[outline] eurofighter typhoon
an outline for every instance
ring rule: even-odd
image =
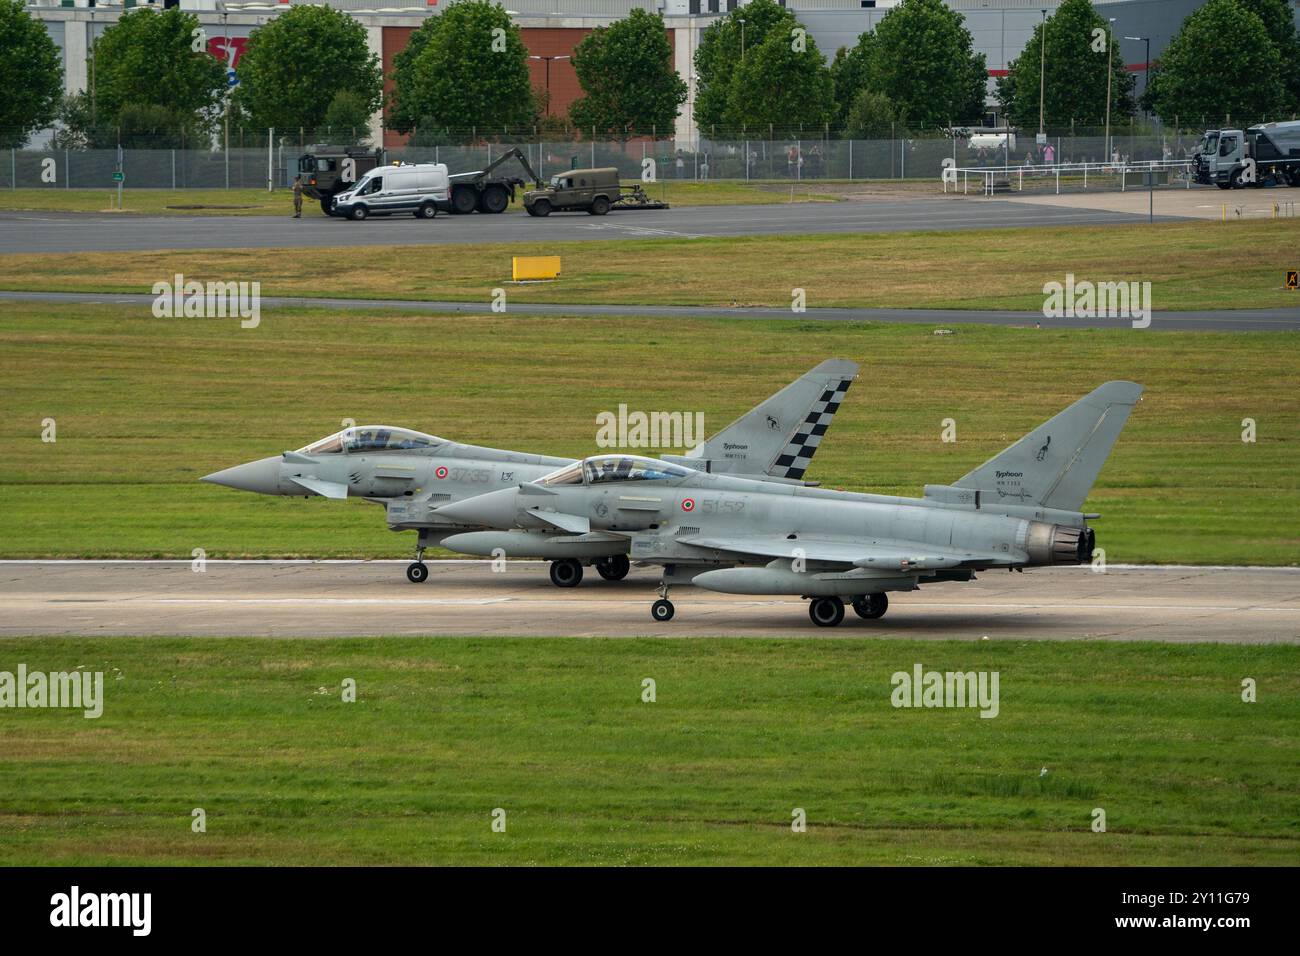
[[[263,494],[340,499],[357,497],[383,505],[391,531],[417,530],[416,559],[405,570],[413,584],[426,581],[429,571],[422,558],[427,547],[442,545],[462,553],[551,559],[550,580],[559,587],[575,587],[582,581],[584,565],[594,564],[602,579],[619,580],[629,572],[628,538],[606,533],[513,536],[508,532],[492,539],[466,534],[450,545],[447,538],[479,525],[462,523],[439,512],[442,506],[490,491],[531,482],[576,463],[571,459],[459,443],[405,428],[378,425],[351,427],[293,451],[239,465],[202,477],[202,481]],[[803,486],[805,473],[860,367],[854,361],[827,359],[683,456],[664,456],[683,472],[744,475],[758,481]]]
[[[860,618],[879,619],[888,607],[887,592],[916,590],[921,584],[971,581],[978,570],[1083,563],[1091,559],[1096,539],[1082,506],[1143,389],[1135,383],[1114,380],[1101,386],[951,485],[926,485],[921,499],[827,490],[688,469],[674,462],[629,455],[601,455],[566,465],[543,477],[437,508],[436,513],[455,522],[509,530],[449,536],[443,544],[458,550],[508,533],[511,554],[544,554],[544,541],[622,540],[633,561],[663,568],[659,594],[651,609],[654,620],[667,622],[674,615],[669,586],[684,582],[717,592],[759,595],[797,595],[810,599],[809,616],[818,627],[839,625],[848,602]]]

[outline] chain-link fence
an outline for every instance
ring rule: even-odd
[[[1111,136],[1111,153],[1108,157],[1104,135],[1049,136],[1046,145],[1036,144],[1034,135],[967,138],[962,136],[853,140],[805,139],[704,140],[689,145],[670,139],[617,142],[547,142],[518,144],[543,179],[572,168],[616,167],[625,179],[764,181],[931,179],[938,183],[945,158],[962,167],[1077,162],[1137,161],[1187,158],[1200,137],[1186,134],[1115,134]],[[113,186],[119,165],[127,188],[175,189],[276,188],[287,186],[297,171],[300,149],[294,145],[239,149],[9,150],[0,155],[0,188],[100,188]],[[453,173],[482,169],[513,145],[487,143],[474,146],[410,146],[386,150],[386,162],[445,163]]]

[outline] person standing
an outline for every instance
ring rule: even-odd
[[[302,206],[302,191],[303,193],[301,174],[294,176],[292,188],[293,194],[294,215],[293,218],[301,218]]]
[[[1045,164],[1050,166],[1054,163],[1055,155],[1054,147],[1049,142],[1044,149],[1044,158]]]

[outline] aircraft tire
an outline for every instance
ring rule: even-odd
[[[608,558],[598,560],[595,564],[598,573],[604,580],[611,581],[621,580],[626,577],[630,569],[630,562],[626,555],[612,555]]]
[[[576,559],[558,559],[551,563],[549,572],[552,583],[556,586],[562,588],[570,588],[577,587],[581,582],[583,575],[582,566]]]
[[[651,609],[652,618],[658,622],[666,622],[672,619],[675,612],[675,608],[671,601],[665,599],[661,599],[654,602]]]
[[[809,606],[809,616],[813,623],[820,627],[833,627],[839,625],[844,617],[844,608],[843,601],[838,597],[818,597],[811,600]]]
[[[413,562],[407,566],[406,573],[408,580],[412,583],[422,583],[427,580],[429,573],[427,566],[422,562]]]
[[[863,595],[853,599],[853,608],[858,617],[865,619],[878,619],[884,615],[888,607],[888,597],[884,592]]]

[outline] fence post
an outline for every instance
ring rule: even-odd
[[[274,127],[268,129],[267,179],[267,189],[268,193],[273,192],[273,155]]]
[[[69,150],[65,148],[65,189],[70,188],[70,159]]]
[[[171,169],[172,189],[176,190],[176,149],[171,149]]]
[[[11,148],[11,190],[16,190],[16,148]]]
[[[746,138],[745,143],[745,166],[746,182],[750,181],[750,157],[749,142]]]
[[[849,139],[848,179],[852,182],[853,176],[853,140]]]
[[[906,140],[905,137],[900,140],[900,180],[905,179],[905,154]]]

